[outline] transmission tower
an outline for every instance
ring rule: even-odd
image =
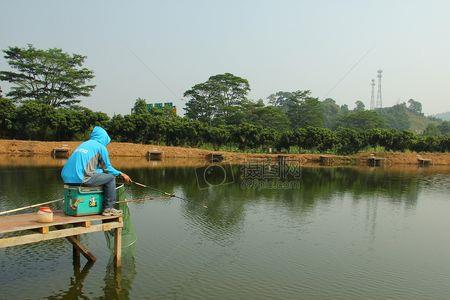
[[[370,108],[371,110],[375,109],[375,96],[374,92],[375,86],[375,79],[372,79],[371,82],[371,95]]]
[[[376,107],[378,108],[382,108],[382,91],[381,86],[382,70],[379,70],[377,71],[378,75],[377,74],[378,81],[378,85],[377,96]]]

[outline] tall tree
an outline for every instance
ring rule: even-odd
[[[316,98],[308,97],[300,104],[299,111],[299,120],[298,127],[305,127],[309,126],[314,127],[323,127],[324,123],[324,119],[322,107],[321,102]]]
[[[264,102],[261,100],[256,103],[252,103],[250,106],[249,104],[245,115],[246,116],[242,119],[257,126],[276,130],[282,132],[288,130],[290,127],[290,123],[288,118],[284,112],[278,107],[270,106],[265,106]]]
[[[417,114],[422,114],[422,104],[420,102],[416,101],[413,99],[409,99],[408,102],[408,109]]]
[[[11,91],[6,95],[20,101],[32,99],[54,107],[65,106],[69,106],[80,102],[79,97],[86,97],[90,95],[95,86],[87,83],[94,78],[93,71],[83,67],[86,56],[75,54],[70,55],[57,48],[53,48],[45,50],[37,49],[29,44],[26,48],[14,47],[10,47],[4,50],[5,58],[13,71],[0,71],[0,80],[8,82],[12,84]]]
[[[301,115],[300,106],[306,99],[310,97],[311,92],[308,90],[297,90],[299,91],[289,92],[280,91],[274,94],[272,94],[267,98],[270,104],[274,106],[282,109],[282,110],[288,117],[292,127],[297,128],[300,126],[301,120],[300,121]]]
[[[247,95],[250,90],[249,84],[247,80],[229,73],[228,73],[211,76],[206,82],[194,85],[192,88],[184,93],[184,97],[188,98],[188,102],[186,104],[186,115],[188,118],[197,120],[208,123],[212,123],[217,118],[226,118],[229,114],[229,107],[238,107],[247,100]]]
[[[365,109],[365,104],[361,101],[359,100],[355,102],[355,107],[354,111],[364,111]]]
[[[141,98],[137,98],[135,101],[132,111],[132,113],[139,114],[144,114],[148,112],[147,108],[147,104],[145,100],[146,99]]]
[[[322,108],[324,119],[324,125],[327,129],[328,128],[334,129],[336,126],[336,121],[340,112],[340,108],[336,103],[334,99],[328,98],[324,100],[323,100],[321,104],[322,104]]]

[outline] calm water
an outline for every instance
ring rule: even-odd
[[[450,169],[404,169],[390,170],[362,168],[302,168],[300,185],[289,189],[263,189],[241,188],[240,167],[234,167],[235,183],[199,191],[194,167],[156,166],[144,162],[129,169],[122,167],[134,180],[173,192],[190,200],[161,200],[129,205],[138,236],[135,246],[125,249],[122,271],[115,273],[103,234],[90,234],[81,239],[99,259],[94,265],[85,267],[79,274],[73,270],[70,244],[63,239],[0,250],[0,299],[54,299],[93,298],[116,299],[384,299],[448,299],[450,294]],[[0,169],[0,211],[62,197],[62,184],[59,178],[59,166],[29,166],[3,163]],[[127,192],[129,198],[147,196],[149,191],[131,186]]]

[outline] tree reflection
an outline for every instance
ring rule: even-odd
[[[247,206],[261,201],[274,203],[288,209],[293,213],[299,215],[310,212],[320,203],[325,204],[332,201],[337,197],[350,195],[355,202],[381,198],[385,201],[402,204],[407,208],[412,208],[416,206],[419,192],[423,186],[428,186],[439,174],[434,174],[429,170],[427,174],[420,170],[394,170],[379,168],[335,167],[302,167],[299,182],[299,188],[291,189],[262,189],[242,188],[242,170],[240,166],[233,166],[235,183],[200,190],[197,184],[195,168],[183,166],[166,168],[135,168],[126,170],[134,180],[180,196],[189,199],[182,203],[184,214],[188,220],[194,224],[202,224],[196,227],[208,232],[208,238],[222,240],[231,234],[240,230],[240,226]],[[62,183],[59,178],[59,168],[22,168],[4,168],[0,169],[2,176],[0,183],[0,198],[5,199],[0,205],[2,209],[13,208],[26,204],[47,201],[62,195]],[[141,198],[158,194],[148,189],[134,186],[128,186],[127,191],[129,198]]]
[[[200,191],[195,180],[195,175],[193,169],[167,169],[163,175],[161,171],[153,170],[156,176],[148,176],[156,186],[160,185],[171,191],[179,190],[190,200],[184,203],[185,214],[194,223],[202,224],[201,229],[207,231],[209,238],[220,240],[239,230],[245,211],[246,205],[260,201],[271,201],[279,203],[293,212],[300,215],[310,211],[319,203],[325,203],[349,193],[355,201],[383,198],[394,203],[404,203],[406,208],[414,208],[417,202],[418,196],[422,182],[421,174],[408,171],[391,171],[384,169],[355,168],[343,167],[330,168],[314,167],[302,168],[302,172],[299,189],[242,189],[240,184],[242,180],[239,166],[234,167],[236,183],[212,188]]]

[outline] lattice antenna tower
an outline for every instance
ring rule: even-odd
[[[372,79],[371,82],[371,95],[370,108],[371,110],[375,109],[375,79]]]
[[[377,71],[378,75],[377,74],[378,81],[378,85],[377,96],[376,107],[378,108],[382,108],[382,90],[381,85],[382,73],[383,71],[381,70],[379,70]]]

